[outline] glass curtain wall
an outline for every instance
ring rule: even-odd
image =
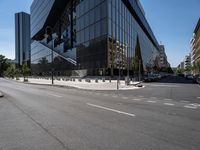
[[[159,55],[159,51],[154,45],[146,34],[141,27],[135,18],[130,12],[123,2],[121,1],[123,0],[107,0],[108,2],[108,38],[109,36],[108,45],[108,66],[111,70],[111,75],[113,71],[115,75],[116,74],[118,69],[122,69],[126,73],[130,73],[129,71],[133,72],[133,65],[132,61],[136,54],[135,54],[137,39],[139,44],[141,56],[141,63],[143,67],[142,69],[146,70],[146,65],[152,64],[151,65],[153,66],[158,55]],[[151,30],[148,31],[151,32]]]
[[[107,0],[82,0],[77,7],[77,63],[78,69],[82,70],[86,68],[88,75],[101,75],[105,74],[105,70],[107,67],[107,33],[108,29],[107,22]]]

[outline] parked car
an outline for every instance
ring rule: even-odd
[[[196,80],[197,83],[200,84],[200,75]]]
[[[200,81],[200,76],[199,75],[195,75],[193,79],[194,84],[195,83],[199,83]]]
[[[145,75],[144,77],[144,81],[147,82],[151,82],[156,81],[156,76],[152,74],[148,75]]]
[[[192,80],[194,79],[194,76],[192,75],[186,75],[185,77],[187,78],[185,79]]]

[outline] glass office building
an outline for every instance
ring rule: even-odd
[[[22,66],[24,64],[30,65],[30,49],[31,51],[30,44],[30,14],[28,14],[24,12],[20,12],[15,14],[15,55],[16,63],[18,66]]]
[[[53,68],[55,74],[58,75],[112,75],[117,75],[120,68],[124,74],[134,72],[133,59],[137,57],[141,65],[142,71],[146,71],[147,66],[159,65],[158,59],[159,55],[159,48],[158,43],[144,15],[144,12],[138,0],[56,0],[46,0],[42,1],[38,0],[34,0],[31,7],[31,36],[32,40],[31,49],[31,65],[33,74],[42,75],[46,75],[50,74]],[[50,36],[45,35],[50,29],[52,33]]]

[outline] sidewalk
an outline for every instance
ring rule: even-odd
[[[117,80],[112,80],[111,84],[107,79],[104,83],[102,80],[98,80],[98,82],[97,84],[93,78],[90,83],[86,82],[83,78],[81,83],[78,79],[75,79],[75,81],[64,81],[61,79],[59,80],[54,80],[54,84],[57,85],[63,86],[74,87],[79,89],[92,90],[117,90]],[[130,85],[126,86],[124,81],[120,81],[119,90],[130,90],[139,89],[142,87],[136,87],[135,85],[139,84],[139,82],[131,82]],[[49,79],[37,79],[29,78],[28,81],[28,83],[37,84],[51,85],[51,82],[53,82]],[[19,82],[23,82],[23,78],[20,78],[21,79],[17,81]]]

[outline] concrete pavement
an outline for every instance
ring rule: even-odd
[[[61,86],[72,87],[80,89],[89,90],[110,90],[108,91],[118,90],[117,87],[117,80],[112,80],[112,82],[108,81],[110,80],[105,80],[105,82],[102,82],[104,81],[98,79],[98,82],[95,81],[95,79],[90,79],[90,82],[86,82],[85,79],[81,79],[81,83],[78,79],[73,79],[76,81],[67,81],[60,79],[58,80],[54,80],[54,85],[57,86]],[[141,82],[131,82],[130,85],[126,85],[125,83],[126,82],[121,80],[119,86],[119,90],[131,90],[140,89],[144,87],[135,87]],[[45,79],[40,78],[40,79],[33,78],[29,78],[28,83],[33,84],[47,85],[51,85],[52,83],[52,82],[49,78]],[[23,78],[19,78],[18,82],[23,82]]]
[[[165,86],[161,83],[162,86],[151,86],[154,84],[147,84],[147,88],[131,91],[91,91],[68,88],[62,88],[18,83],[11,81],[0,79],[0,89],[5,93],[5,97],[0,100],[0,148],[5,149],[18,149],[23,150],[27,149],[34,150],[58,150],[66,149],[79,150],[100,150],[104,149],[115,150],[130,150],[134,149],[143,150],[167,150],[171,149],[176,150],[200,150],[200,114],[199,100],[188,93],[185,99],[189,102],[183,102],[181,96],[177,96],[169,89],[174,88],[177,93],[181,92],[181,89],[185,90],[188,85],[169,84]],[[193,90],[192,94],[198,95],[195,85],[191,85],[188,89]],[[195,107],[185,107],[190,105]],[[156,82],[154,85],[161,84]]]

